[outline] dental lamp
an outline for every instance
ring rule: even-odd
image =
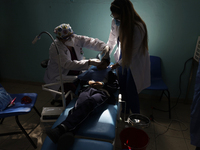
[[[42,113],[41,116],[41,121],[45,122],[49,122],[56,121],[56,120],[66,107],[66,104],[65,97],[67,97],[70,93],[72,98],[72,96],[71,91],[67,92],[67,94],[65,95],[63,83],[64,83],[63,81],[61,69],[61,65],[60,54],[57,46],[54,40],[54,39],[50,33],[46,31],[41,32],[39,35],[38,34],[32,42],[32,44],[35,44],[40,38],[43,33],[44,33],[50,36],[50,37],[54,43],[55,45],[55,47],[57,51],[58,61],[59,73],[60,81],[55,83],[48,84],[42,85],[43,90],[49,91],[57,94],[60,94],[62,98],[63,106],[64,107],[43,107]],[[50,86],[55,85],[57,84],[60,84],[61,88],[61,92],[51,89],[47,88]]]

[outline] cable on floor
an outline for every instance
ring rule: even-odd
[[[188,129],[187,125],[183,122],[180,120],[176,119],[172,119],[169,124],[168,126],[162,124],[158,122],[154,119],[152,115],[150,116],[153,120],[152,121],[161,126],[165,127],[167,129],[165,131],[157,135],[156,134],[155,141],[155,142],[152,143],[150,150],[152,149],[153,145],[156,141],[157,138],[162,135],[166,133],[169,129],[172,130],[177,131],[187,131]],[[180,129],[180,130],[179,129],[171,128],[169,127],[171,126],[173,121],[179,122],[180,123],[184,125],[186,127],[184,129]],[[157,150],[157,147],[154,148]]]
[[[179,78],[179,90],[180,92],[176,101],[175,105],[170,108],[170,110],[171,110],[176,107],[179,101],[179,99],[181,95],[182,91],[181,86],[181,78],[183,74],[184,73],[186,68],[186,64],[191,60],[194,58],[192,57],[187,60],[186,61],[184,64],[184,66],[183,70],[180,75]],[[169,112],[169,110],[162,110],[158,108],[152,107],[152,109],[164,112]],[[165,94],[166,96],[166,93],[162,93]]]
[[[179,90],[180,92],[178,97],[176,101],[176,103],[172,108],[171,106],[171,110],[177,106],[178,102],[182,92],[181,87],[181,77],[185,71],[186,67],[186,65],[189,61],[193,59],[193,57],[189,58],[184,64],[184,67],[182,72],[181,73],[179,77]]]

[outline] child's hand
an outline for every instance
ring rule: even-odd
[[[90,86],[96,89],[99,89],[103,87],[103,82],[95,81],[91,80],[88,82]]]

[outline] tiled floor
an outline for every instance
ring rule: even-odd
[[[150,126],[142,129],[149,135],[150,141],[147,147],[147,150],[193,150],[196,148],[190,144],[190,133],[189,129],[190,115],[190,104],[180,103],[172,110],[172,120],[168,119],[168,113],[155,110],[151,110],[151,106],[167,109],[167,101],[163,100],[160,102],[157,100],[150,100],[153,98],[145,98],[142,96],[140,96],[141,110],[141,114],[142,114],[148,117],[152,114],[155,121],[150,123]],[[36,104],[36,108],[41,112],[43,106],[51,106],[50,102],[53,98],[50,93],[42,90],[40,83],[17,82],[11,81],[0,81],[0,82],[8,92],[13,93],[20,93],[29,92],[38,93],[38,98]],[[41,149],[42,144],[46,136],[42,129],[39,117],[33,109],[28,115],[19,116],[19,120],[29,133],[34,126],[39,125],[29,134],[36,144],[37,143],[38,150]],[[0,137],[0,150],[31,150],[35,149],[32,146],[23,134],[17,134],[19,135],[6,136]],[[19,130],[15,121],[15,117],[9,117],[4,120],[3,124],[0,125],[0,133],[2,133]],[[126,124],[119,120],[117,130],[115,146],[115,150],[121,150],[120,146],[119,133],[125,128]],[[174,103],[171,104],[174,105]]]

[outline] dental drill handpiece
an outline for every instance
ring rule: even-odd
[[[35,44],[40,38],[43,33],[45,33],[49,35],[52,39],[54,42],[54,40],[49,32],[45,31],[42,32],[38,35],[36,36],[32,42],[32,44]]]
[[[39,35],[37,36],[36,36],[32,42],[32,44],[35,44],[37,41],[38,40],[40,39]]]

